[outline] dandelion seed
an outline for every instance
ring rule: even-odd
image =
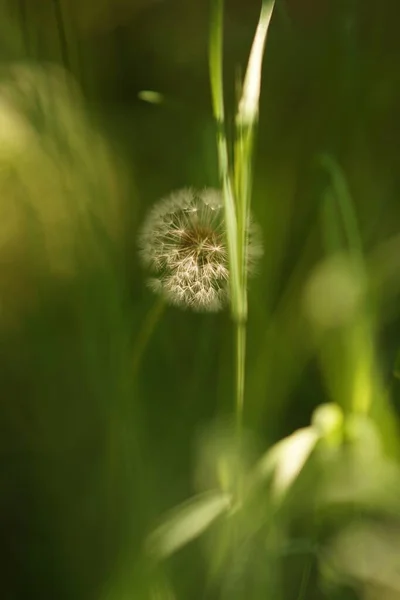
[[[150,212],[140,234],[139,245],[144,265],[154,273],[155,277],[148,282],[152,290],[161,295],[171,304],[199,311],[219,311],[229,299],[229,264],[225,232],[223,199],[220,191],[208,188],[201,191],[186,189],[179,190],[159,202]],[[250,273],[262,251],[255,226],[252,222],[248,227],[247,266]]]

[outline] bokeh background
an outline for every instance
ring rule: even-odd
[[[379,509],[373,504],[374,523],[384,522],[391,540],[354,534],[358,547],[349,551],[348,565],[363,547],[370,547],[378,571],[390,569],[386,578],[347,573],[344,580],[326,575],[313,548],[347,523],[354,524],[366,510],[350,498],[351,512],[336,508],[326,523],[314,505],[315,481],[310,473],[287,510],[293,515],[293,539],[306,540],[305,551],[268,554],[259,549],[238,569],[224,569],[224,585],[208,588],[203,548],[196,541],[155,571],[148,566],[143,549],[144,539],[163,513],[197,492],[196,467],[202,439],[232,415],[234,392],[233,330],[228,312],[205,316],[162,306],[146,287],[146,278],[137,255],[136,234],[150,206],[176,188],[218,186],[218,169],[208,74],[209,1],[203,0],[0,0],[0,595],[2,599],[83,600],[258,598],[290,599],[355,598],[398,600],[399,519],[394,507],[400,497],[397,473],[388,492],[379,478],[373,482],[383,492]],[[376,425],[394,470],[398,459],[399,384],[396,378],[396,358],[399,345],[400,237],[400,73],[399,0],[277,0],[264,61],[252,209],[263,231],[265,253],[257,275],[250,284],[245,419],[255,456],[300,427],[307,426],[317,405],[334,400],[345,409],[356,363],[346,362],[347,334],[333,335],[321,352],[304,309],[304,289],[337,232],[335,217],[329,211],[330,178],[317,159],[329,154],[339,166],[357,214],[374,305],[366,343],[373,339],[373,366],[386,397]],[[227,114],[233,123],[238,81],[243,76],[260,9],[259,0],[225,0],[224,67]],[[368,441],[359,453],[367,458],[355,468],[362,482],[369,479]],[[342,288],[329,280],[321,287],[333,301]],[[356,361],[362,355],[362,344],[348,354]]]

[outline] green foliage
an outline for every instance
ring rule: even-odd
[[[398,599],[400,496],[397,357],[399,344],[398,307],[400,263],[397,130],[399,95],[397,2],[385,0],[378,10],[374,2],[276,2],[272,19],[272,3],[172,0],[168,2],[108,0],[13,2],[1,1],[2,67],[0,78],[0,460],[1,597],[61,600],[243,600]],[[232,304],[230,313],[195,315],[157,303],[147,290],[137,254],[137,233],[150,206],[174,189],[219,186],[224,193]],[[247,282],[245,233],[250,207],[263,233],[264,256],[256,278]]]

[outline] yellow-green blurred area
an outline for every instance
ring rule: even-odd
[[[250,282],[243,445],[238,451],[232,431],[235,383],[233,330],[228,311],[208,316],[161,306],[148,288],[137,254],[137,232],[150,206],[177,188],[218,186],[218,163],[208,75],[209,0],[0,0],[0,598],[7,600],[264,600],[400,600],[399,350],[400,346],[400,49],[399,0],[277,0],[266,46],[255,159],[252,210],[263,232],[264,254],[257,276]],[[260,0],[226,0],[224,24],[224,86],[228,121],[231,125],[261,5]],[[238,475],[244,482],[238,503],[235,485]]]

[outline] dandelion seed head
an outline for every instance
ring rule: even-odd
[[[201,191],[186,188],[175,192],[155,205],[146,219],[139,238],[140,253],[144,264],[155,276],[148,284],[155,293],[162,294],[169,303],[182,307],[188,307],[198,311],[219,311],[229,298],[229,264],[225,233],[223,198],[220,191],[208,188]],[[256,241],[255,229],[249,225],[247,261],[250,270],[260,254],[261,245]]]

